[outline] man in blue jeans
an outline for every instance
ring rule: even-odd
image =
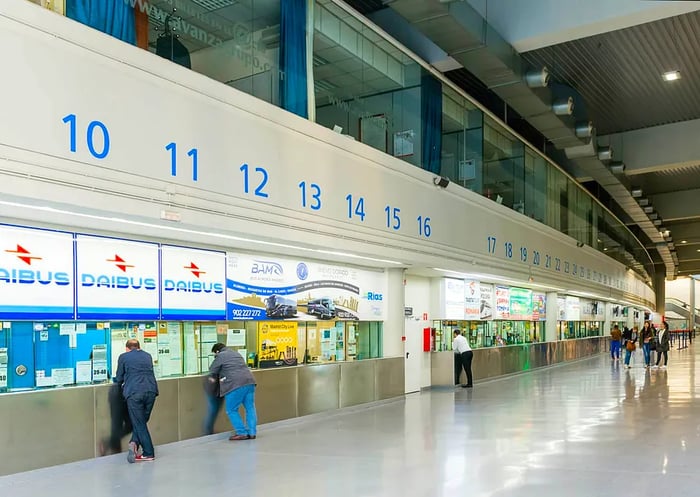
[[[228,439],[233,441],[255,439],[257,432],[257,418],[254,399],[256,383],[254,378],[242,356],[236,351],[229,349],[222,343],[217,343],[212,347],[212,351],[216,356],[210,367],[210,376],[208,381],[219,382],[219,396],[224,398],[226,410],[234,430],[235,431]],[[246,418],[245,424],[239,413],[239,408],[242,404],[245,410]]]
[[[140,349],[139,340],[131,339],[126,342],[126,351],[119,356],[117,371],[114,382],[122,386],[123,395],[126,401],[129,415],[133,428],[127,459],[128,463],[154,461],[155,455],[152,440],[147,425],[158,393],[158,389],[153,368],[153,361],[150,354]],[[142,453],[138,454],[138,447],[142,447]]]

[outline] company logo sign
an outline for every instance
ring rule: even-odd
[[[268,261],[254,261],[254,262],[251,268],[251,273],[256,274],[282,276],[284,272],[283,268],[280,263]]]
[[[0,282],[25,285],[51,285],[66,286],[71,284],[71,277],[68,272],[62,271],[27,269],[22,266],[18,268],[8,267],[0,267]],[[6,253],[13,254],[21,261],[28,266],[32,266],[33,261],[43,261],[43,257],[33,254],[30,250],[19,244],[15,244],[15,246],[4,250]]]
[[[367,292],[367,293],[366,297],[368,301],[383,301],[383,294],[374,292]]]
[[[113,259],[106,259],[107,262],[112,262],[118,268],[124,272],[126,272],[128,267],[129,268],[133,268],[136,266],[128,264],[125,261],[122,257],[117,254],[116,253]]]
[[[157,282],[156,278],[148,277],[139,277],[102,274],[96,274],[85,272],[80,275],[81,286],[85,288],[107,288],[121,290],[142,290],[153,291],[157,289]],[[123,257],[115,253],[114,257],[105,259],[105,262],[111,263],[115,267],[126,274],[129,269],[134,269],[136,266],[127,262]]]
[[[307,279],[309,275],[309,269],[308,267],[305,263],[301,262],[297,265],[297,268],[296,273],[299,280],[303,281]]]
[[[182,267],[195,276],[198,280],[189,280],[163,279],[163,290],[167,292],[205,293],[211,293],[220,294],[224,293],[224,285],[220,282],[216,282],[218,283],[201,281],[200,276],[208,273],[201,266],[192,261],[186,266]]]

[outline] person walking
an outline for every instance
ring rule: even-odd
[[[131,339],[126,342],[126,351],[119,356],[117,371],[114,382],[121,386],[126,403],[133,430],[127,457],[128,463],[153,461],[155,457],[154,446],[147,425],[158,394],[158,388],[153,368],[153,361],[151,355],[141,349],[139,340]],[[138,453],[139,448],[143,449],[142,454]]]
[[[664,359],[664,363],[661,367],[662,369],[666,369],[668,360],[668,352],[670,348],[670,332],[668,323],[666,321],[662,321],[662,326],[657,338],[656,350],[657,356],[656,363],[654,367],[658,369],[661,358],[663,354]]]
[[[466,338],[461,334],[459,330],[454,330],[454,337],[452,345],[454,353],[455,369],[455,385],[460,385],[460,375],[463,368],[467,376],[467,384],[461,386],[464,388],[473,388],[473,378],[471,366],[473,356],[473,352]]]
[[[618,325],[614,325],[611,334],[610,350],[612,361],[619,361],[622,335]]]
[[[637,327],[636,326],[631,329],[625,327],[623,334],[623,341],[625,348],[625,357],[624,362],[625,368],[630,369],[630,361],[632,354],[636,349],[636,344],[638,337]]]
[[[222,343],[217,343],[212,348],[215,358],[210,367],[210,376],[209,381],[219,381],[219,396],[224,398],[226,411],[235,432],[228,439],[233,441],[255,439],[257,430],[257,417],[254,398],[255,394],[256,382],[244,359],[239,352],[229,349]],[[243,404],[246,419],[244,423],[239,413],[239,407]]]
[[[651,341],[654,337],[654,333],[650,321],[646,320],[645,321],[641,332],[640,341],[642,344],[643,355],[644,355],[645,368],[649,368],[651,361]]]

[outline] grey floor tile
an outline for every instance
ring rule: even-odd
[[[695,495],[700,484],[700,385],[696,385],[695,371],[699,361],[692,350],[672,351],[668,371],[650,371],[637,366],[629,370],[603,356],[575,363],[477,384],[473,390],[438,389],[386,404],[273,427],[261,427],[258,440],[234,443],[215,437],[158,447],[156,462],[128,465],[123,454],[0,478],[0,494],[21,497],[48,495],[52,497],[145,495],[155,497],[203,496],[288,497],[306,496],[379,497],[389,496],[430,497],[462,495],[490,497],[607,496],[618,494],[636,496]]]

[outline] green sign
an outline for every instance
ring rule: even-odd
[[[517,288],[510,288],[510,318],[516,320],[532,320],[532,290]]]

